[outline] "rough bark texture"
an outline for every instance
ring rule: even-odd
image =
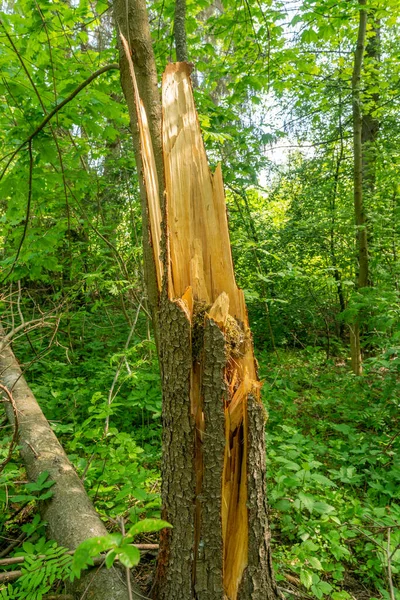
[[[29,479],[33,481],[44,471],[49,472],[49,478],[55,482],[51,489],[54,495],[39,506],[43,520],[48,523],[48,537],[71,550],[75,549],[79,544],[90,537],[106,535],[107,531],[95,510],[79,478],[49,425],[33,394],[25,380],[13,353],[8,345],[0,352],[0,370],[2,383],[12,392],[18,411],[20,453],[23,459]],[[91,584],[84,598],[95,600],[128,600],[127,590],[120,573],[113,569],[107,572],[103,569],[98,572],[90,571],[72,586],[74,591],[79,596]],[[13,412],[6,402],[7,417],[13,423]],[[0,336],[3,337],[4,332],[0,324]]]
[[[368,286],[369,272],[367,226],[363,199],[362,148],[362,119],[360,90],[361,74],[365,45],[367,14],[366,9],[360,9],[357,45],[355,53],[352,81],[353,138],[354,152],[354,205],[358,261],[358,270],[357,285],[358,289]],[[354,323],[350,330],[350,340],[352,367],[355,374],[360,375],[362,371],[362,359],[360,349],[360,332],[358,323]],[[366,5],[366,0],[360,0],[360,5]]]
[[[345,297],[343,287],[341,273],[338,267],[336,252],[335,228],[337,207],[336,209],[336,202],[338,194],[339,180],[341,167],[344,157],[344,145],[342,119],[342,97],[340,92],[339,97],[339,121],[340,143],[340,150],[337,158],[334,176],[334,186],[330,206],[331,215],[330,238],[330,250],[332,265],[334,270],[333,273],[336,283],[340,309],[340,313],[344,311],[346,307]],[[336,321],[339,332],[339,337],[344,338],[344,323],[341,319],[339,323]]]
[[[362,131],[361,135],[362,143],[362,163],[363,195],[366,206],[367,239],[368,243],[368,251],[370,255],[373,245],[373,236],[372,223],[368,216],[368,206],[372,206],[372,200],[375,192],[376,172],[377,150],[377,140],[380,127],[380,123],[377,113],[379,106],[380,96],[379,91],[370,93],[368,88],[379,89],[380,83],[381,37],[380,20],[375,18],[374,11],[372,11],[368,14],[368,18],[372,23],[372,36],[368,37],[365,52],[365,70],[368,80],[364,94],[364,105],[362,119]],[[370,271],[368,285],[373,285]]]
[[[365,101],[367,105],[363,112],[362,121],[362,162],[363,190],[366,196],[372,196],[375,187],[376,169],[376,141],[378,136],[380,125],[379,119],[375,112],[379,106],[379,102],[380,96],[378,91],[368,95],[368,88],[367,86]],[[380,21],[374,18],[374,14],[370,15],[372,22],[372,30],[373,34],[368,40],[365,51],[365,67],[369,75],[371,81],[372,87],[379,87],[379,71],[381,44],[381,38]]]
[[[224,372],[227,360],[224,335],[213,320],[206,318],[204,334],[204,350],[202,380],[203,409],[205,426],[202,445],[203,469],[202,487],[198,499],[201,513],[199,539],[196,559],[196,579],[195,588],[197,600],[211,600],[224,597],[223,576],[223,542],[221,516],[222,508],[222,480],[224,464],[225,438],[225,423],[224,406],[227,400],[227,390],[224,378]]]
[[[192,572],[195,504],[194,440],[195,432],[195,423],[191,414],[190,393],[190,382],[192,365],[191,350],[191,326],[187,315],[181,305],[164,297],[162,301],[160,320],[160,339],[162,372],[163,404],[162,414],[163,424],[162,494],[163,502],[163,518],[173,524],[173,529],[167,531],[161,539],[158,569],[158,581],[162,582],[155,591],[155,597],[170,600],[192,599]]]
[[[187,45],[185,19],[186,21],[186,0],[175,0],[174,27],[174,33],[176,53],[176,60],[180,62],[188,61],[188,52]]]
[[[259,388],[243,292],[236,285],[231,254],[221,167],[210,173],[193,98],[189,64],[183,62],[167,66],[162,85],[162,147],[163,171],[160,166],[159,113],[154,109],[155,87],[154,57],[148,46],[151,42],[145,17],[143,0],[128,0],[128,14],[122,0],[117,0],[115,8],[116,22],[133,17],[135,34],[124,32],[132,48],[135,67],[121,64],[122,81],[133,121],[139,124],[140,137],[135,126],[133,131],[138,161],[143,177],[142,193],[147,195],[145,216],[155,239],[154,224],[159,224],[158,207],[148,184],[157,178],[164,219],[162,265],[154,252],[148,252],[148,259],[156,263],[151,276],[156,285],[156,273],[163,273],[162,296],[159,308],[159,350],[163,389],[163,435],[162,486],[163,516],[174,528],[162,533],[156,581],[151,595],[158,600],[238,600],[238,591],[244,572],[248,566],[246,590],[249,599],[276,598],[270,563],[265,505],[253,505],[249,498],[260,498],[265,492],[263,477],[248,476],[248,438],[247,399],[250,392],[259,400]],[[253,454],[264,451],[264,429],[257,429],[252,436]],[[250,543],[254,546],[249,553],[249,525],[252,529]],[[151,136],[144,135],[149,121]],[[249,485],[257,487],[247,495]],[[139,70],[137,60],[144,61]]]
[[[273,600],[283,597],[280,593],[276,584],[272,564],[272,559],[270,543],[270,534],[268,524],[268,516],[266,481],[266,458],[264,433],[266,414],[262,406],[253,396],[249,394],[248,401],[248,479],[249,537],[249,565],[246,569],[237,600]]]
[[[357,238],[359,269],[358,280],[358,287],[364,287],[368,285],[368,248],[365,209],[363,199],[362,152],[362,120],[360,90],[361,73],[365,44],[367,14],[365,8],[360,11],[360,17],[358,37],[352,79],[353,117],[354,168],[354,199],[355,221],[357,228]],[[361,0],[359,4],[365,4],[365,0]]]
[[[360,329],[359,324],[360,323],[356,322],[350,325],[350,342],[351,360],[351,364],[354,374],[358,375],[362,375],[362,359],[360,337]]]

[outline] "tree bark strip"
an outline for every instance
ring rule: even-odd
[[[145,0],[115,0],[113,5],[114,17],[120,53],[120,74],[121,84],[128,108],[141,195],[142,221],[145,284],[152,316],[155,336],[157,343],[159,330],[158,319],[159,292],[155,267],[146,192],[143,180],[143,168],[135,96],[128,60],[121,42],[120,32],[128,42],[132,54],[138,90],[146,112],[156,168],[156,176],[158,184],[160,207],[163,207],[163,164],[161,144],[161,106],[156,67],[148,20],[147,9]]]
[[[179,62],[183,62],[188,61],[188,55],[186,31],[186,0],[175,0],[174,25],[174,33],[176,53],[176,60]]]

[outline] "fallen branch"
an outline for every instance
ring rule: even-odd
[[[0,574],[0,583],[5,584],[3,583],[8,583],[17,579],[22,575],[22,570],[17,570],[19,571],[11,571],[4,573]]]
[[[11,392],[4,386],[0,383],[0,389],[8,398],[8,400],[1,400],[1,401],[10,403],[12,407],[14,422],[14,431],[12,439],[9,448],[8,454],[4,461],[0,465],[0,474],[12,457],[13,452],[17,444],[18,435],[19,429],[19,424],[17,412],[17,408],[13,397]]]
[[[24,334],[40,327],[53,327],[54,324],[46,321],[45,319],[54,319],[58,317],[54,316],[50,316],[48,315],[26,322],[21,323],[20,325],[14,328],[7,334],[1,335],[0,352],[2,352],[11,341],[20,331],[24,331]]]
[[[51,595],[47,595],[43,596],[43,600],[74,600],[74,597],[70,594],[53,594]]]
[[[27,534],[23,532],[23,533],[20,534],[18,538],[14,539],[5,549],[0,552],[0,558],[6,556],[12,552],[17,546],[25,540]]]
[[[16,359],[10,347],[4,347],[0,353],[0,376],[2,385],[8,389],[12,390],[19,421],[18,441],[28,477],[32,481],[36,481],[40,473],[47,472],[50,479],[54,481],[52,497],[39,505],[42,517],[48,524],[48,536],[59,544],[73,550],[87,538],[107,535],[107,530],[95,510],[78,476],[57,439],[33,394],[26,382]],[[109,571],[102,570],[92,578],[93,573],[89,571],[79,580],[72,584],[74,592],[79,594],[90,585],[90,592],[95,600],[129,600],[125,584],[121,579],[117,568]],[[10,422],[14,425],[14,411],[10,403],[5,403],[6,413]],[[4,330],[0,324],[0,340],[4,340],[5,334]],[[10,577],[9,573],[3,576]]]

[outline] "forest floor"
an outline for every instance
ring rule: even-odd
[[[275,563],[279,584],[287,588],[286,582],[301,583],[311,597],[331,597],[335,600],[347,598],[389,598],[388,558],[393,585],[400,565],[400,551],[394,551],[400,541],[400,510],[398,502],[400,493],[400,438],[398,404],[398,381],[395,365],[381,359],[367,362],[364,377],[354,377],[346,361],[338,357],[327,360],[323,352],[313,347],[299,351],[280,352],[280,361],[271,355],[260,355],[260,372],[264,379],[263,396],[269,415],[267,427],[268,486]],[[391,545],[388,553],[388,534]]]
[[[389,580],[400,589],[400,443],[398,358],[370,359],[362,377],[353,376],[342,354],[327,360],[322,349],[308,347],[301,350],[279,350],[279,356],[257,351],[263,385],[263,398],[268,414],[267,428],[268,490],[274,561],[278,582],[288,598],[389,599]],[[142,516],[157,517],[160,509],[160,430],[161,394],[158,367],[154,345],[140,326],[128,352],[122,354],[126,335],[126,323],[120,322],[105,323],[75,315],[63,344],[54,346],[47,355],[39,338],[35,343],[35,352],[43,351],[42,358],[32,364],[26,376],[47,417],[79,473],[98,510],[111,530],[121,516],[134,522]],[[0,524],[0,551],[24,530],[26,536],[22,552],[33,552],[43,541],[45,526],[37,516],[32,522],[36,493],[27,487],[22,467],[16,455],[1,475],[6,497],[0,497],[5,507]],[[144,590],[148,590],[154,557],[146,555],[136,575]],[[16,347],[20,360],[32,361],[30,345]],[[1,456],[7,453],[10,431],[4,423]],[[149,535],[137,541],[153,543],[156,537]],[[108,416],[111,423],[106,434],[105,424]],[[117,370],[121,372],[113,387]],[[17,546],[9,556],[22,549]]]

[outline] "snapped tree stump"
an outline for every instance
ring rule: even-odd
[[[168,64],[162,80],[162,147],[164,182],[164,194],[160,194],[160,179],[153,150],[151,130],[139,90],[128,44],[122,36],[136,110],[142,177],[159,298],[157,323],[163,392],[163,440],[162,485],[163,517],[174,526],[162,534],[153,597],[162,600],[267,600],[279,597],[272,570],[268,530],[265,479],[264,410],[260,400],[260,388],[243,292],[236,285],[231,252],[221,167],[210,173],[193,98],[189,63]],[[160,207],[160,196],[166,200]]]

